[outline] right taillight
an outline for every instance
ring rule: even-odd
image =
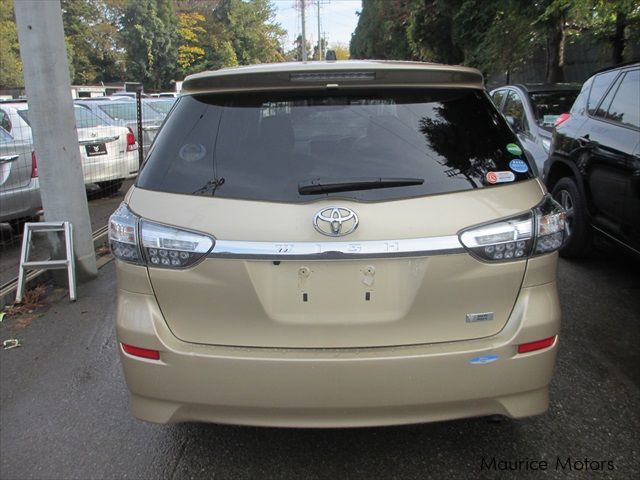
[[[32,161],[32,165],[31,178],[37,178],[38,176],[37,164],[37,160],[35,152],[36,151],[32,151],[31,157]]]
[[[133,132],[130,127],[129,129],[128,127],[128,131],[126,139],[127,139],[127,146],[126,151],[135,151],[137,147],[135,137]]]
[[[555,120],[554,125],[556,128],[566,121],[570,118],[570,113],[563,113]]]
[[[458,236],[463,246],[479,259],[491,262],[501,262],[518,260],[555,251],[561,247],[565,238],[565,210],[547,194],[542,202],[528,213],[463,230]]]
[[[156,223],[140,218],[131,211],[123,202],[111,216],[109,222],[109,238],[112,252],[117,259],[127,262],[151,267],[168,268],[186,268],[194,265],[210,252],[215,243],[213,238],[203,234]]]

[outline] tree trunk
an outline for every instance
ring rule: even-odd
[[[623,62],[623,54],[625,46],[625,30],[627,21],[625,13],[617,10],[616,15],[615,34],[611,37],[612,51],[612,63],[615,65]]]
[[[559,15],[550,26],[547,36],[546,55],[547,56],[546,65],[545,81],[548,83],[556,83],[564,81],[564,62],[565,46],[564,23],[564,15]]]

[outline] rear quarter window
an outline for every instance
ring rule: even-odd
[[[495,186],[496,174],[502,184],[531,179],[534,174],[513,133],[484,92],[478,90],[444,89],[420,92],[414,91],[331,93],[258,93],[239,95],[202,95],[181,97],[158,134],[138,178],[137,185],[142,188],[182,194],[206,195],[230,198],[286,202],[307,202],[318,198],[335,197],[366,201],[390,200],[461,191]],[[299,185],[317,178],[343,180],[365,178],[419,178],[425,181],[420,185],[308,195],[298,193]]]

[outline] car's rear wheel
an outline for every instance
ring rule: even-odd
[[[102,191],[105,195],[111,195],[116,193],[121,189],[123,182],[122,178],[117,180],[115,180],[104,182],[98,183]]]
[[[568,234],[568,238],[565,244],[560,250],[560,255],[569,258],[577,258],[586,256],[592,248],[592,233],[589,226],[585,200],[574,180],[568,177],[564,177],[557,182],[552,191],[552,196],[566,209],[566,230]]]
[[[33,217],[26,217],[18,219],[11,220],[9,223],[13,231],[17,235],[22,235],[24,228],[24,224],[30,222],[39,222],[39,216],[35,216]]]

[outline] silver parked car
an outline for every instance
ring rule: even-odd
[[[9,222],[16,232],[20,231],[23,224],[27,221],[36,221],[42,211],[35,153],[31,142],[25,141],[16,141],[5,129],[0,127],[0,222]]]

